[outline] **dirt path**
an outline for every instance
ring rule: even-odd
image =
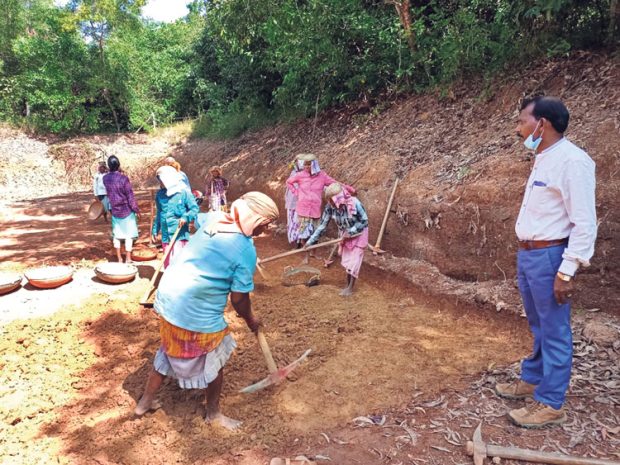
[[[266,369],[255,340],[232,310],[226,314],[239,346],[227,368],[223,404],[226,413],[245,422],[243,432],[234,435],[205,425],[203,396],[197,391],[182,391],[172,382],[166,382],[160,393],[163,408],[138,420],[131,415],[158,345],[157,321],[152,312],[136,305],[153,268],[145,264],[136,282],[110,287],[93,281],[90,272],[95,261],[111,258],[107,224],[83,219],[89,195],[74,194],[42,200],[36,204],[13,204],[1,221],[7,225],[1,248],[2,270],[20,271],[40,263],[70,263],[78,269],[74,283],[50,292],[24,288],[0,298],[0,351],[0,463],[142,464],[179,463],[266,465],[271,456],[306,454],[341,464],[449,463],[448,457],[464,464],[463,444],[478,419],[486,420],[485,437],[524,446],[573,448],[580,452],[609,457],[618,446],[616,427],[620,424],[617,378],[620,347],[602,348],[583,342],[578,372],[583,380],[574,387],[587,395],[570,400],[575,411],[568,429],[527,432],[509,426],[503,413],[515,404],[497,400],[490,392],[493,383],[514,371],[513,363],[528,352],[529,341],[524,320],[511,315],[481,312],[472,306],[425,294],[375,268],[364,266],[356,295],[346,300],[337,295],[345,277],[339,265],[324,271],[319,287],[283,287],[279,280],[282,267],[296,263],[296,257],[269,265],[270,280],[258,279],[252,302],[266,325],[266,333],[278,364],[287,364],[308,348],[314,349],[309,359],[285,384],[251,395],[238,394],[237,390],[265,376]],[[259,256],[269,255],[286,247],[279,238],[258,238]],[[608,387],[585,383],[591,377],[610,383]],[[139,195],[142,211],[148,211],[148,194]],[[141,223],[141,233],[147,233],[146,216]]]

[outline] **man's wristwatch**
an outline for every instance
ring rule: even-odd
[[[557,277],[561,280],[567,282],[569,282],[574,278],[571,276],[558,271],[557,273]]]

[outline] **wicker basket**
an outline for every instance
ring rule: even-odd
[[[47,289],[55,288],[64,285],[72,280],[73,270],[70,266],[52,266],[50,267],[44,267],[30,270],[25,273],[25,275],[31,285],[38,288]]]
[[[106,283],[117,284],[125,283],[133,280],[138,272],[138,268],[133,265],[113,262],[103,263],[96,266],[94,270],[98,278]]]

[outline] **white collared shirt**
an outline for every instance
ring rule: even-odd
[[[568,246],[564,252],[560,272],[573,276],[580,266],[589,266],[589,261],[593,254],[597,230],[597,223],[595,205],[595,163],[585,152],[564,138],[537,155],[529,178],[515,228],[518,240],[553,240],[569,238]]]
[[[104,184],[103,183],[103,178],[106,173],[96,173],[94,177],[93,184],[93,188],[94,194],[95,196],[100,195],[107,195],[107,192]]]

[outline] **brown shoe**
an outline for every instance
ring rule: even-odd
[[[509,399],[523,399],[530,398],[533,396],[536,385],[528,383],[519,379],[510,383],[500,383],[496,384],[495,389],[496,394],[501,397]]]
[[[539,428],[550,425],[558,425],[564,423],[566,420],[566,415],[563,408],[555,409],[540,402],[534,401],[522,408],[511,410],[508,414],[508,416],[512,422],[518,426],[526,428]]]

